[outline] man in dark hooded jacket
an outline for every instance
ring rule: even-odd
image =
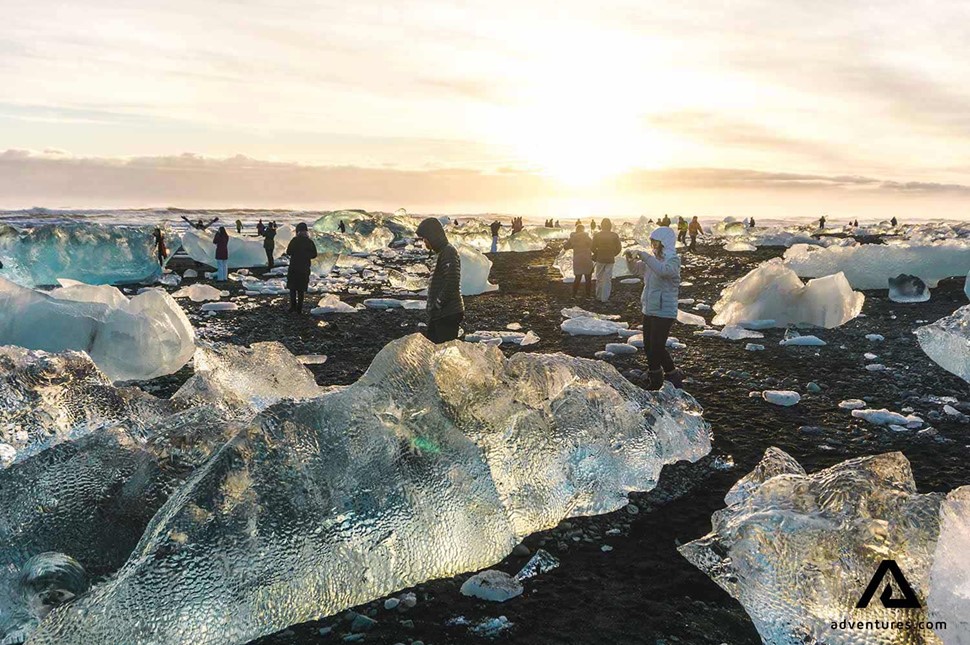
[[[439,220],[435,218],[427,218],[421,222],[417,228],[416,233],[437,256],[435,268],[429,283],[427,304],[428,324],[425,334],[430,341],[437,343],[443,343],[457,338],[459,326],[463,318],[464,306],[460,290],[461,274],[460,257],[457,249],[449,243],[444,230]]]
[[[317,249],[313,241],[309,238],[307,225],[301,222],[296,227],[296,234],[289,243],[286,252],[290,259],[287,274],[287,286],[290,291],[290,311],[302,313],[305,294],[308,288],[311,269],[311,261],[317,257]]]

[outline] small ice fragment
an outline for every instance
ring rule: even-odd
[[[766,347],[764,345],[752,343],[747,343],[745,346],[745,350],[750,351],[763,351]]]
[[[848,399],[840,402],[837,406],[841,409],[848,410],[853,410],[865,408],[868,404],[866,402],[860,399]]]
[[[479,598],[485,600],[497,602],[504,602],[522,594],[523,588],[519,581],[505,573],[497,570],[486,570],[476,574],[464,582],[460,589],[462,595]]]
[[[557,568],[560,564],[559,560],[552,555],[546,550],[539,548],[514,577],[518,581],[524,580]]]
[[[762,392],[762,396],[764,400],[775,405],[787,407],[793,406],[799,402],[801,397],[797,392],[786,390],[767,390]]]

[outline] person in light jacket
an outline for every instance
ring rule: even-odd
[[[647,390],[660,390],[666,377],[677,388],[683,387],[683,374],[675,366],[666,346],[672,324],[677,319],[681,262],[676,250],[676,233],[671,227],[659,227],[650,234],[652,252],[628,252],[627,258],[634,271],[642,277],[644,284],[641,300],[643,318],[642,327],[649,368],[649,382]]]

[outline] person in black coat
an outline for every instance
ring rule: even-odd
[[[287,274],[287,287],[290,292],[290,311],[302,313],[304,299],[309,283],[311,260],[317,257],[317,249],[314,243],[308,236],[308,226],[304,223],[299,223],[296,227],[296,236],[289,242],[286,252],[290,259]]]
[[[275,238],[277,231],[276,224],[272,223],[265,229],[263,244],[267,259],[267,265],[269,269],[274,269],[274,263]]]
[[[438,219],[432,217],[422,221],[416,229],[416,234],[437,257],[435,267],[428,286],[427,314],[428,318],[426,337],[434,343],[443,343],[457,338],[464,311],[464,305],[460,290],[461,280],[461,265],[459,252],[448,240],[442,225]]]

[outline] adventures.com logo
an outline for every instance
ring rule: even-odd
[[[902,630],[909,631],[932,630],[937,631],[946,629],[946,622],[923,620],[921,611],[914,617],[907,616],[914,610],[922,610],[922,604],[895,560],[883,560],[880,564],[856,605],[856,609],[868,609],[877,592],[885,581],[885,585],[877,600],[885,609],[901,610],[901,617],[897,620],[880,619],[868,620],[856,620],[844,619],[839,622],[833,621],[830,627],[834,630]]]

